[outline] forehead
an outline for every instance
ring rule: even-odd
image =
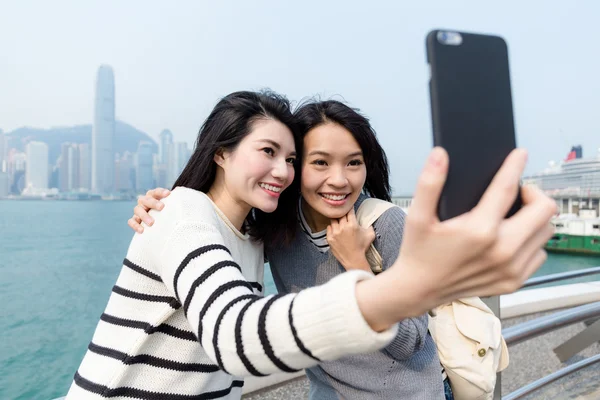
[[[354,153],[361,150],[360,146],[352,134],[344,127],[336,123],[325,123],[310,130],[304,137],[304,150],[307,155],[313,151],[324,151],[331,154],[342,154],[350,152]]]
[[[252,124],[250,133],[244,138],[243,142],[250,144],[265,141],[269,141],[277,143],[283,150],[291,152],[295,151],[295,145],[293,136],[291,130],[285,125],[279,121],[270,119],[260,119],[253,122]]]

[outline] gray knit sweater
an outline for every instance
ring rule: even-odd
[[[345,357],[336,361],[322,362],[318,366],[305,370],[310,381],[310,400],[358,399],[391,399],[432,400],[445,398],[440,365],[435,345],[427,329],[427,315],[421,317],[407,319],[399,323],[398,335],[386,348],[374,353]],[[288,247],[275,249],[267,247],[267,255],[277,289],[281,293],[297,292],[303,289],[325,283],[345,270],[330,252],[322,252],[312,243],[299,225],[295,241]],[[405,216],[400,208],[394,207],[385,212],[374,224],[376,235],[375,245],[384,260],[384,269],[389,268],[398,256],[404,226]],[[355,205],[356,209],[366,197],[362,195]]]

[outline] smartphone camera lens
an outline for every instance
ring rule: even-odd
[[[462,35],[459,33],[455,32],[443,31],[439,31],[437,34],[437,38],[440,43],[446,45],[452,45],[457,46],[461,44],[462,42]]]

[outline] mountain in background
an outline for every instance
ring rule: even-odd
[[[55,164],[61,152],[61,144],[66,142],[77,143],[87,143],[91,145],[92,125],[79,125],[68,127],[56,127],[48,129],[43,129],[24,127],[6,133],[8,140],[8,148],[15,148],[23,152],[28,141],[40,141],[48,144],[49,148],[49,161],[51,165]],[[147,141],[152,143],[154,153],[158,153],[158,144],[147,134],[122,121],[116,121],[114,149],[116,153],[122,154],[126,151],[136,153],[139,141]]]

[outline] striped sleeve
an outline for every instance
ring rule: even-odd
[[[251,285],[245,280],[237,260],[233,260],[218,230],[209,224],[183,221],[177,224],[160,253],[160,273],[162,280],[180,303],[192,330],[206,353],[222,370],[237,376],[261,376],[279,372],[294,372],[322,361],[333,360],[346,355],[376,351],[387,345],[396,334],[396,326],[384,332],[374,332],[362,317],[355,296],[355,286],[358,281],[371,278],[371,274],[357,271],[342,274],[324,285],[308,289],[296,294],[261,297],[254,294]]]

